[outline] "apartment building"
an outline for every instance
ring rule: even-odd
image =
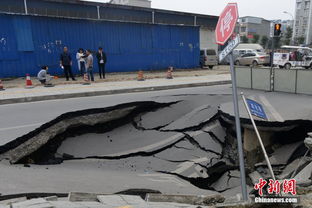
[[[306,44],[310,44],[312,41],[312,30],[311,23],[312,13],[311,0],[296,0],[296,4],[295,19],[294,29],[293,38],[295,39],[300,37],[304,37],[305,38],[305,42]]]

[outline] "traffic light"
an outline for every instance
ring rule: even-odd
[[[280,37],[281,35],[281,29],[282,25],[280,24],[275,24],[274,27],[274,36],[276,37]]]

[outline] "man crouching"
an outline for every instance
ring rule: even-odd
[[[47,71],[48,71],[48,67],[46,66],[42,66],[40,71],[39,72],[37,76],[38,79],[41,83],[42,84],[45,86],[52,86],[51,82],[53,78],[53,77],[49,75]]]

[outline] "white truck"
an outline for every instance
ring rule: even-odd
[[[281,47],[283,51],[283,52],[274,53],[273,62],[273,64],[279,67],[280,68],[290,69],[293,67],[300,67],[308,69],[312,68],[312,49],[307,47],[289,46],[283,46]]]

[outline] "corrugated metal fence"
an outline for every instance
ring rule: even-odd
[[[139,70],[163,69],[172,66],[179,68],[190,68],[198,66],[199,62],[199,27],[166,25],[160,25],[129,23],[58,18],[18,15],[0,14],[0,77],[23,76],[27,73],[35,75],[41,65],[48,65],[52,74],[60,74],[61,70],[59,67],[59,56],[64,46],[68,46],[74,60],[78,48],[90,49],[96,51],[99,46],[103,47],[107,54],[108,58],[107,70],[110,72],[119,72]],[[74,72],[78,72],[76,60],[74,62]]]

